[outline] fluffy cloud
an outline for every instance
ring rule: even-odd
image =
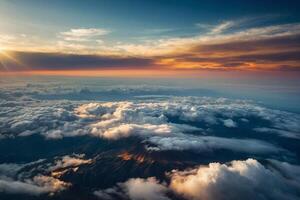
[[[153,178],[149,178],[145,180],[144,179],[140,179],[136,178],[138,179],[131,179],[128,181],[124,183],[124,186],[130,199],[136,200],[141,199],[150,200],[154,199],[159,200],[167,200],[170,199],[162,195],[168,190],[167,189],[164,185],[158,184],[157,180]]]
[[[55,165],[50,167],[49,169],[50,171],[54,171],[60,169],[70,168],[77,167],[84,164],[88,164],[92,163],[92,159],[84,159],[84,154],[79,154],[81,155],[75,154],[71,156],[68,155],[64,156],[61,158],[55,161]]]
[[[32,179],[18,180],[14,180],[7,177],[1,177],[0,180],[0,192],[15,194],[20,193],[34,195],[38,195],[46,193],[51,194],[62,191],[63,190],[70,186],[71,184],[49,176],[40,175],[36,175],[38,176],[34,176]]]
[[[203,199],[211,200],[216,199],[254,199],[299,199],[299,180],[296,176],[292,179],[287,179],[276,171],[273,171],[265,167],[257,161],[253,159],[249,159],[244,161],[233,161],[228,165],[217,163],[212,163],[207,166],[201,166],[198,168],[182,171],[174,171],[170,174],[171,178],[170,188],[177,193],[182,195],[188,199],[198,200]]]
[[[70,186],[70,184],[59,180],[55,178],[47,176],[43,176],[39,175],[40,176],[36,176],[31,180],[20,181],[8,180],[10,179],[4,180],[0,179],[0,191],[6,193],[16,194],[21,193],[25,194],[38,195],[45,193],[49,193],[52,194],[63,190]]]
[[[133,178],[123,183],[119,183],[116,187],[103,190],[99,190],[94,192],[95,195],[101,199],[111,200],[115,197],[127,198],[131,200],[170,200],[170,198],[166,196],[168,189],[165,185],[159,183],[154,177],[152,177],[145,179],[137,178]]]
[[[124,102],[96,104],[96,103],[82,105],[76,109],[77,115],[84,118],[96,118],[99,122],[91,124],[91,134],[108,139],[115,139],[132,136],[138,136],[153,144],[155,144],[159,150],[180,150],[189,149],[201,151],[208,151],[214,149],[227,149],[236,151],[260,153],[267,152],[277,152],[279,149],[270,144],[261,141],[246,139],[248,140],[207,136],[197,136],[185,133],[190,132],[197,132],[201,134],[207,133],[201,128],[188,125],[189,122],[203,122],[209,127],[218,124],[223,124],[227,127],[238,127],[237,123],[229,118],[242,118],[245,122],[245,118],[255,116],[262,119],[270,121],[276,126],[281,126],[281,121],[286,119],[280,115],[292,117],[294,115],[284,112],[271,110],[251,104],[244,101],[233,101],[225,99],[199,98],[174,98],[173,101],[165,101],[145,103]],[[188,124],[178,124],[169,122],[169,117],[178,118]],[[291,121],[287,122],[292,125],[287,127],[291,128],[298,128],[293,125],[296,118]]]
[[[67,137],[82,135],[86,134],[83,130],[83,122],[75,116],[72,109],[76,104],[63,101],[54,102],[50,102],[44,101],[45,102],[33,101],[24,101],[20,101],[9,105],[6,100],[2,105],[0,102],[0,115],[1,123],[0,121],[1,133],[2,137],[29,136],[35,134],[40,134],[50,139],[57,139]]]
[[[224,122],[224,126],[228,127],[229,128],[233,128],[237,126],[235,122],[231,119],[227,119],[222,122]]]
[[[167,186],[161,183],[154,178],[142,179],[138,178],[129,180],[114,187],[94,192],[100,199],[112,199],[115,197],[122,199],[130,199],[134,200],[139,199],[162,199],[169,199],[168,195],[172,194],[188,200],[213,200],[217,199],[221,200],[242,199],[300,199],[299,188],[300,190],[299,167],[288,163],[273,160],[269,162],[273,165],[271,166],[265,166],[256,160],[252,159],[248,159],[243,161],[233,161],[227,164],[211,163],[206,166],[201,166],[181,171],[175,170],[168,174],[171,183]]]
[[[76,171],[78,166],[86,164],[89,164],[93,161],[90,159],[84,159],[84,155],[77,155],[75,154],[70,156],[68,155],[56,159],[54,163],[48,162],[44,159],[28,163],[22,164],[10,163],[6,163],[0,164],[0,192],[12,194],[16,194],[20,193],[24,194],[35,195],[47,194],[52,195],[56,193],[66,189],[73,184],[60,180],[60,176],[64,174],[66,171],[71,170]]]

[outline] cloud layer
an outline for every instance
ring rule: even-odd
[[[214,127],[220,126],[233,131],[240,126],[251,125],[248,131],[253,132],[253,137],[257,134],[270,132],[276,134],[280,137],[293,138],[299,138],[299,125],[300,117],[296,114],[275,110],[268,109],[245,101],[232,100],[220,98],[217,99],[213,98],[190,97],[186,98],[173,98],[166,100],[153,100],[149,102],[115,102],[82,104],[64,101],[38,102],[33,101],[25,107],[12,103],[11,105],[6,101],[2,102],[1,129],[1,138],[21,136],[29,136],[33,134],[39,134],[49,139],[60,139],[66,137],[71,137],[87,135],[110,140],[116,140],[129,137],[138,137],[142,139],[148,150],[192,150],[198,152],[212,151],[222,149],[239,152],[250,153],[275,153],[281,151],[281,148],[266,142],[255,139],[257,137],[249,138],[243,138],[243,135],[227,137],[223,135],[218,135],[218,131],[214,131]],[[261,120],[265,125],[261,127],[253,126],[251,120]],[[197,127],[193,124],[197,122]]]

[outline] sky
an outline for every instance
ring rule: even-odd
[[[158,74],[164,71],[176,71],[177,74],[194,71],[240,71],[271,72],[280,73],[284,72],[299,73],[300,65],[300,26],[299,1],[236,1],[232,0],[228,1],[197,1],[189,0],[183,1],[167,0],[145,1],[131,0],[117,1],[113,0],[63,1],[54,0],[50,1],[26,0],[22,1],[12,0],[0,0],[0,73],[11,72],[74,72],[89,70],[113,70],[111,74],[122,74],[134,70],[147,71]]]

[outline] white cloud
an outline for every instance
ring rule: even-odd
[[[276,153],[281,152],[279,151],[283,150],[271,144],[259,140],[247,139],[222,138],[221,137],[205,136],[198,137],[192,136],[180,135],[173,137],[151,137],[148,141],[156,145],[156,150],[192,150],[198,152],[207,152],[215,150],[222,149],[245,153],[252,153],[261,154]]]
[[[45,193],[53,194],[53,193],[62,191],[63,190],[70,186],[70,184],[55,178],[49,176],[39,175],[38,175],[33,177],[33,179],[19,180],[13,180],[9,178],[5,178],[1,177],[0,180],[0,192],[15,194],[20,193],[34,195],[39,195]]]
[[[105,29],[93,28],[80,28],[78,29],[72,29],[68,31],[64,32],[61,32],[60,34],[63,38],[64,40],[69,41],[78,41],[76,42],[88,41],[93,38],[100,36],[106,35],[110,33],[110,31]]]
[[[102,199],[114,199],[115,195],[125,199],[136,200],[170,200],[170,198],[166,196],[168,189],[165,185],[159,183],[154,177],[151,177],[146,179],[138,178],[133,178],[123,183],[119,183],[117,187],[111,188],[108,189],[95,191],[94,194],[98,197]]]
[[[183,171],[173,171],[170,176],[171,178],[170,188],[177,193],[182,195],[188,199],[198,200],[203,199],[211,200],[216,199],[224,200],[228,199],[298,199],[297,195],[299,187],[299,183],[295,184],[292,182],[295,180],[290,180],[279,174],[266,168],[256,160],[252,159],[250,159],[243,161],[233,161],[228,165],[217,163],[211,163],[207,166],[201,166],[197,168]]]
[[[92,159],[84,159],[84,154],[80,154],[80,155],[75,154],[70,156],[68,155],[64,156],[61,158],[55,161],[55,165],[50,167],[49,168],[50,171],[54,171],[59,169],[72,168],[77,167],[81,165],[88,164],[92,163]]]
[[[56,158],[55,163],[48,162],[44,159],[38,160],[33,162],[22,164],[10,163],[6,163],[0,164],[0,192],[14,194],[20,193],[25,194],[34,195],[47,194],[51,195],[66,189],[70,187],[72,184],[59,179],[62,175],[69,170],[77,171],[79,166],[86,164],[90,164],[92,161],[92,159],[84,159],[84,154],[76,155],[78,154],[74,154]]]
[[[223,23],[219,24],[211,29],[211,32],[208,34],[219,34],[230,28],[231,28],[237,24],[233,21],[224,21],[226,22],[221,22]]]
[[[69,137],[87,134],[83,130],[84,124],[77,118],[73,112],[72,108],[74,103],[70,103],[63,101],[49,102],[45,101],[45,102],[34,101],[26,102],[26,106],[23,105],[24,102],[21,101],[19,106],[11,106],[7,107],[4,103],[4,106],[0,109],[7,114],[1,117],[0,128],[1,126],[2,133],[9,133],[9,135],[5,134],[4,136],[8,137],[23,136],[29,136],[33,134],[40,134],[50,139],[59,139],[65,137]]]
[[[158,181],[154,178],[149,178],[145,180],[143,179],[137,178],[135,179],[131,179],[124,183],[123,186],[125,189],[130,199],[135,200],[143,199],[146,200],[154,200],[152,199],[159,200],[169,200],[169,198],[163,195],[166,193],[167,189],[164,185],[158,183]]]
[[[227,128],[232,128],[237,127],[236,123],[231,119],[225,119],[227,120],[223,120],[224,124],[224,126],[229,127]]]
[[[69,184],[54,178],[47,176],[35,176],[32,180],[20,181],[8,180],[4,180],[0,179],[0,192],[8,193],[13,194],[17,194],[19,193],[24,194],[39,195],[45,193],[54,193],[63,190],[69,186]]]

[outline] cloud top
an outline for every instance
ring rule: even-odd
[[[48,102],[32,102],[32,105],[27,106],[7,107],[7,103],[4,103],[2,109],[6,110],[7,115],[3,119],[1,125],[3,132],[1,137],[25,137],[35,134],[39,134],[48,139],[61,139],[65,137],[72,137],[88,135],[101,138],[107,140],[116,140],[131,137],[137,137],[147,144],[147,149],[156,150],[189,150],[200,152],[219,150],[223,149],[232,151],[248,153],[274,153],[282,151],[283,149],[266,141],[259,140],[254,136],[261,133],[265,134],[274,132],[279,137],[294,138],[298,138],[300,129],[299,125],[300,117],[296,114],[275,110],[265,108],[246,101],[232,100],[221,98],[194,97],[178,98],[173,98],[165,100],[152,100],[148,102],[141,102],[137,101],[127,102],[113,102],[80,104],[69,102],[60,101]],[[218,133],[215,129],[216,126],[228,128],[228,131],[234,131],[246,124],[250,124],[247,130],[253,133],[254,138],[248,138],[242,135],[227,137]],[[253,127],[252,120],[260,120],[266,122],[266,127]]]

